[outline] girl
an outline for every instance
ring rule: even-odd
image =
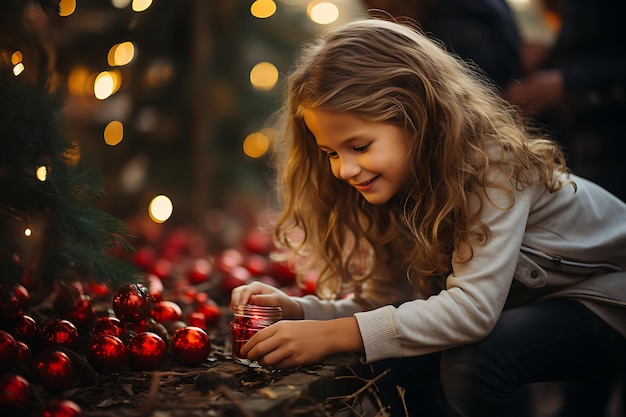
[[[515,392],[527,382],[583,377],[615,366],[615,355],[626,348],[626,205],[593,183],[569,173],[560,148],[531,130],[479,74],[417,31],[397,23],[373,19],[354,22],[325,34],[303,50],[290,76],[284,113],[284,141],[278,144],[279,189],[283,192],[284,210],[274,230],[277,242],[301,260],[300,272],[318,268],[317,296],[291,297],[271,286],[255,283],[233,289],[231,303],[282,306],[285,319],[259,332],[241,350],[241,354],[266,366],[285,368],[316,362],[333,353],[356,352],[374,373],[390,369],[380,395],[395,415],[434,416],[504,416],[515,408]],[[393,396],[397,385],[407,391]]]

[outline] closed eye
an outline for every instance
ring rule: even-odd
[[[370,144],[369,143],[362,146],[354,147],[354,150],[358,152],[366,152],[369,148]]]
[[[328,158],[330,159],[334,159],[338,157],[338,156],[337,152],[333,151],[326,151],[325,153]]]

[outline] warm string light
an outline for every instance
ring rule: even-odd
[[[148,9],[152,4],[152,0],[133,0],[131,6],[132,10],[136,12],[142,12]]]
[[[332,23],[336,21],[339,17],[339,9],[336,4],[329,1],[312,1],[307,7],[307,14],[309,18],[315,23],[324,25]]]
[[[167,196],[163,195],[158,195],[152,199],[149,205],[148,212],[150,217],[154,222],[159,223],[163,223],[168,220],[173,212],[173,205],[171,201]]]
[[[77,4],[76,5],[76,0],[60,0],[59,5],[59,14],[60,16],[65,17],[69,16],[75,12]]]
[[[275,14],[277,8],[276,3],[272,0],[257,0],[251,5],[250,9],[251,13],[254,17],[264,19],[262,18],[267,18]]]
[[[16,76],[20,75],[23,71],[24,71],[25,67],[23,63],[23,56],[21,52],[22,51],[15,51],[11,56],[11,62],[13,66],[13,74]]]
[[[250,81],[253,87],[258,90],[263,91],[271,91],[278,82],[279,74],[278,70],[275,65],[269,62],[260,62],[254,66],[250,72]]]
[[[39,181],[44,182],[47,180],[48,171],[46,166],[40,166],[36,168],[35,175],[36,177]]]

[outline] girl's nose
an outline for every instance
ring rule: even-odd
[[[357,161],[351,158],[346,158],[340,161],[339,173],[339,177],[342,179],[347,180],[351,179],[355,177],[359,174],[361,169]]]

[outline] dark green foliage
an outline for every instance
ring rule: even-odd
[[[96,200],[103,195],[100,176],[86,162],[76,158],[78,149],[63,135],[60,113],[62,99],[58,95],[48,92],[44,82],[30,83],[12,75],[10,68],[0,66],[0,281],[5,284],[20,282],[23,275],[39,281],[46,289],[56,280],[92,278],[97,281],[115,284],[137,280],[137,271],[119,255],[133,251],[126,225],[118,219],[98,209]],[[44,166],[48,176],[43,181],[37,178],[36,171]],[[26,228],[32,229],[32,236],[23,235]]]

